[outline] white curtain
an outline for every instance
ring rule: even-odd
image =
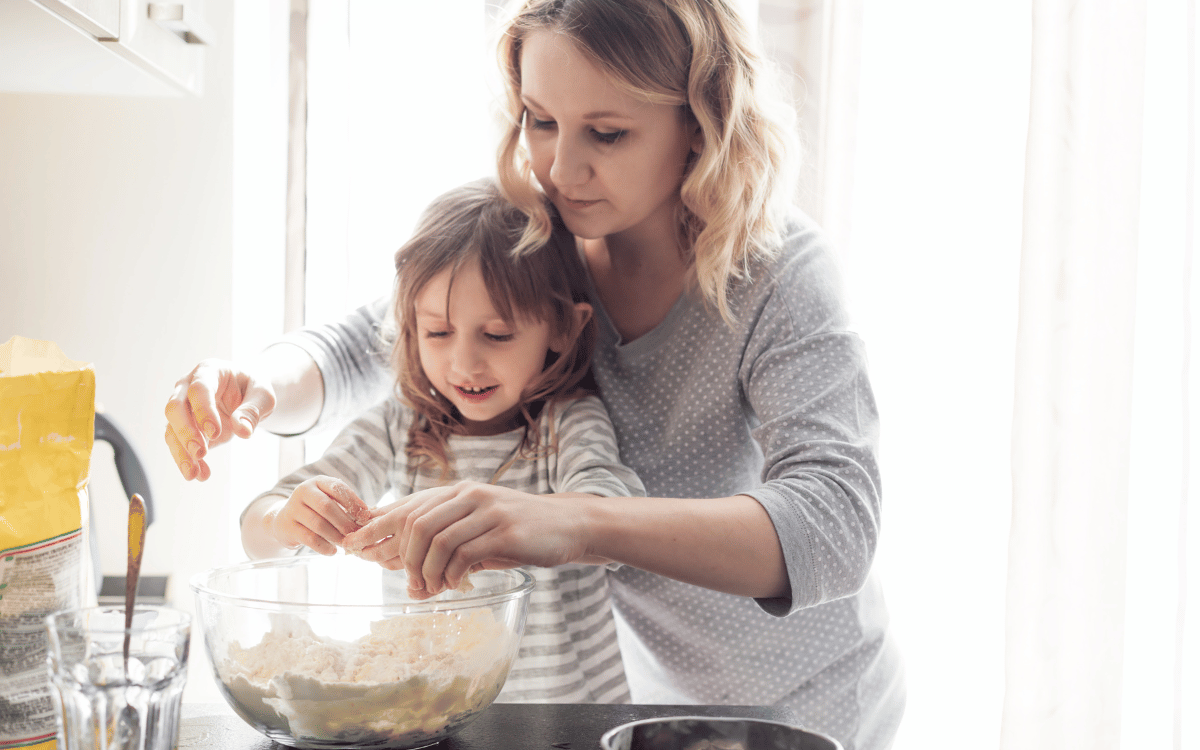
[[[1002,744],[1003,748],[1118,748],[1124,625],[1125,541],[1138,228],[1145,27],[1144,2],[1074,2],[1070,0],[1036,0],[1033,7],[1033,69],[1027,157],[1013,439],[1013,504],[1010,540],[1006,653],[1006,685]]]
[[[1196,645],[1188,597],[1190,473],[1190,311],[1194,202],[1194,112],[1171,103],[1194,100],[1194,14],[1190,2],[1035,0],[1012,458],[1013,502],[1009,559],[1005,694],[1001,741],[1003,748],[1197,747],[1195,691],[1187,655]],[[1155,31],[1148,46],[1147,9],[1155,14]],[[1171,63],[1168,48],[1186,52]]]
[[[799,200],[801,207],[822,225],[834,248],[844,252],[848,244],[857,111],[859,50],[863,8],[860,0],[761,0],[758,5],[758,30],[768,54],[782,71],[798,110],[800,130],[806,153]]]
[[[1199,380],[1191,368],[1196,196],[1196,0],[1033,0],[1031,69],[1020,248],[1020,270],[1011,443],[1012,502],[1003,646],[1004,690],[994,709],[1003,748],[1200,748],[1200,523],[1192,477]],[[872,174],[856,161],[856,137],[880,126],[858,118],[878,115],[875,101],[859,100],[858,64],[863,26],[891,16],[872,0],[762,0],[759,26],[774,56],[792,76],[809,153],[803,202],[841,249],[850,243],[852,175]],[[896,748],[996,746],[994,729],[979,726],[981,745],[964,736],[942,737],[920,730],[937,725],[937,696],[912,694]],[[943,707],[965,690],[990,700],[981,678],[966,671],[940,688]],[[887,487],[891,530],[910,504],[930,499],[894,482]],[[910,41],[913,55],[938,49],[939,36],[978,33],[950,22]],[[951,595],[945,610],[928,611],[928,622],[956,627],[958,613]],[[923,153],[923,169],[961,156],[948,149]],[[913,214],[920,221],[939,221],[935,195]],[[856,305],[866,320],[882,316],[867,294]],[[914,426],[884,422],[893,446]],[[887,342],[875,341],[879,372],[887,374]],[[915,679],[927,665],[910,662],[911,684],[927,691],[931,683]],[[900,184],[867,187],[909,200]],[[928,116],[916,107],[888,112],[904,119]],[[913,79],[906,92],[918,104],[925,82]],[[930,14],[937,2],[909,5],[910,14]],[[943,659],[962,646],[949,633]],[[966,236],[961,252],[977,251],[981,243]],[[910,661],[930,657],[915,647],[908,651]],[[944,66],[962,64],[948,55]],[[982,638],[972,648],[990,648]]]

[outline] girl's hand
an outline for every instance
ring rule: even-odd
[[[520,565],[553,566],[574,561],[586,555],[580,501],[533,495],[505,488],[472,482],[460,482],[453,485],[421,491],[374,512],[374,520],[346,536],[342,545],[361,557],[393,570],[406,569],[411,597],[425,598],[458,586],[464,575],[473,570],[510,568]]]
[[[304,544],[321,555],[334,555],[347,534],[359,529],[370,517],[370,511],[363,502],[345,482],[334,477],[318,476],[304,482],[297,487],[286,502],[268,514],[265,520],[270,531],[278,542],[290,550]]]

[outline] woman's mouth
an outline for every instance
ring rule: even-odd
[[[568,206],[575,209],[584,209],[602,202],[599,200],[576,200],[562,196],[563,202]]]
[[[456,391],[460,394],[460,396],[469,402],[481,402],[487,399],[499,386],[493,385],[494,386],[481,387],[454,386]]]

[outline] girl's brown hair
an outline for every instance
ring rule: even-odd
[[[551,232],[551,221],[534,181],[520,134],[527,114],[520,98],[522,41],[533,31],[548,30],[568,38],[627,93],[653,103],[680,106],[689,122],[699,125],[704,146],[688,165],[681,188],[680,237],[691,264],[693,281],[726,318],[728,283],[745,276],[752,259],[776,254],[786,215],[795,197],[799,148],[794,111],[757,47],[754,35],[725,0],[517,0],[499,43],[500,66],[505,79],[507,128],[498,151],[498,176],[505,192],[530,218],[517,252],[539,245]]]
[[[587,302],[586,273],[571,233],[550,212],[551,226],[547,240],[517,257],[512,251],[522,237],[528,217],[505,198],[494,180],[484,179],[458,187],[438,196],[422,214],[413,236],[395,253],[396,281],[394,300],[395,339],[391,356],[397,376],[397,394],[416,411],[407,446],[407,454],[419,463],[430,462],[441,469],[443,480],[449,476],[448,436],[462,431],[461,416],[446,398],[434,388],[421,367],[415,318],[415,298],[430,280],[448,268],[453,277],[461,266],[477,260],[493,306],[508,324],[520,318],[549,323],[551,338],[569,342],[562,354],[548,352],[542,373],[521,396],[521,413],[526,430],[517,455],[527,458],[556,447],[541,445],[536,419],[547,404],[586,393],[594,387],[590,375],[590,362],[595,340],[595,323],[590,316],[581,321],[575,303]]]

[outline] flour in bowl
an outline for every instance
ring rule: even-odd
[[[251,715],[244,718],[269,730],[318,746],[323,743],[416,745],[437,740],[490,704],[503,686],[516,649],[515,638],[488,608],[473,611],[408,614],[372,622],[369,633],[350,643],[316,635],[304,620],[290,615],[272,615],[272,627],[255,646],[245,648],[235,642],[217,666],[221,681],[238,705]]]

